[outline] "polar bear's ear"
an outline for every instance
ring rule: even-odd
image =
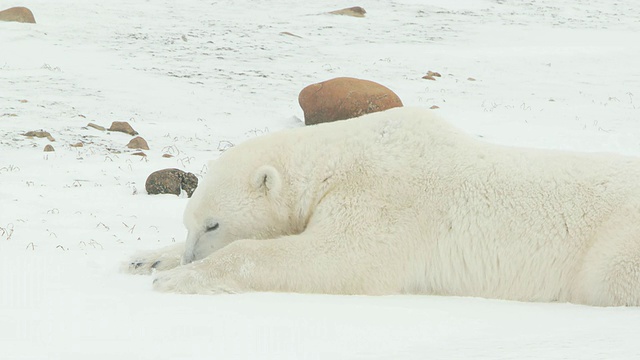
[[[263,165],[257,169],[252,179],[252,185],[258,190],[264,191],[267,194],[274,197],[278,195],[281,189],[282,185],[282,181],[280,173],[272,166],[268,165]]]

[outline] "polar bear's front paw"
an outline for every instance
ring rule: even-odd
[[[182,256],[177,253],[148,252],[139,254],[133,257],[128,261],[123,264],[123,271],[133,274],[150,274],[154,271],[162,271],[172,269],[180,265]]]
[[[188,294],[229,294],[238,292],[237,287],[224,284],[223,282],[209,276],[208,274],[198,270],[188,265],[164,272],[158,274],[153,282],[153,287],[155,291]]]

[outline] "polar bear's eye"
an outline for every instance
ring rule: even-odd
[[[216,223],[211,224],[207,226],[205,232],[209,232],[218,229],[219,225],[220,224],[216,222]]]

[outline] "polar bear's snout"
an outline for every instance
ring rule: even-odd
[[[221,241],[224,236],[221,236],[220,229],[220,224],[218,221],[208,220],[203,227],[195,230],[189,230],[188,233],[183,256],[181,263],[184,265],[206,257],[221,247],[223,242]]]
[[[183,265],[188,264],[194,261],[196,256],[196,250],[201,235],[200,232],[195,233],[189,230],[187,238],[185,245],[185,251],[181,263]]]
[[[181,263],[181,265],[185,265],[190,263],[194,261],[195,257],[192,252],[190,254],[185,252],[185,253],[183,256]]]

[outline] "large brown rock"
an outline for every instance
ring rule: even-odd
[[[27,8],[23,7],[14,7],[1,11],[0,12],[0,21],[11,21],[25,23],[36,23],[33,13]]]
[[[386,87],[375,82],[347,77],[341,77],[306,86],[299,94],[299,103],[304,112],[305,124],[309,125],[353,118],[366,114],[403,106],[399,97],[392,91]]]
[[[148,194],[169,194],[180,195],[181,189],[187,192],[188,197],[191,197],[198,184],[198,179],[194,174],[185,172],[181,170],[173,168],[158,170],[149,175],[145,184],[145,188]]]

